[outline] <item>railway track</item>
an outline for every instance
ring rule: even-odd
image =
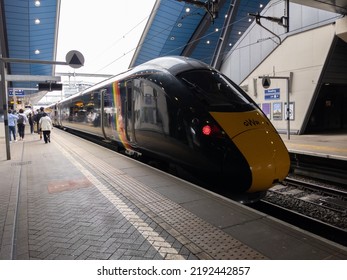
[[[318,181],[311,178],[294,176],[294,177],[289,176],[284,183],[284,185],[278,185],[270,189],[266,197],[252,206],[254,208],[275,217],[342,245],[347,246],[347,188],[342,185]]]
[[[346,229],[342,229],[305,215],[289,209],[270,202],[265,200],[261,200],[253,205],[252,208],[256,209],[298,227],[322,237],[347,247],[347,243],[346,236],[347,232]]]
[[[302,191],[303,196],[299,198],[321,207],[334,211],[343,215],[347,215],[347,189],[344,187],[333,185],[328,184],[324,184],[320,182],[308,182],[304,179],[299,179],[288,177],[286,181],[287,186],[296,188]]]
[[[278,185],[268,191],[266,197],[252,206],[252,207],[277,218],[342,245],[347,246],[347,172],[347,161],[343,160],[334,159],[327,157],[319,157],[296,153],[291,153],[291,170],[289,175],[283,185]]]
[[[347,161],[342,159],[309,155],[305,154],[295,153],[290,153],[291,167],[291,174],[294,174],[325,181],[328,182],[345,185],[347,189],[347,172],[346,174],[347,166]]]

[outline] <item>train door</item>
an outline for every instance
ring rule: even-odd
[[[134,112],[133,107],[134,109],[133,89],[133,85],[132,81],[127,81],[126,84],[126,112],[125,116],[126,116],[125,124],[125,128],[126,136],[129,142],[133,143],[137,141],[135,141],[134,121]]]
[[[96,115],[92,117],[94,124],[94,126],[101,126],[101,128],[103,135],[106,140],[109,140],[109,135],[112,135],[111,131],[110,120],[109,122],[110,116],[109,117],[110,111],[110,107],[108,103],[109,98],[108,95],[107,89],[101,89],[99,94],[100,98],[100,104],[99,102],[100,108],[97,108],[98,112],[99,111],[98,115],[96,112],[91,113]],[[96,109],[95,105],[93,109]]]

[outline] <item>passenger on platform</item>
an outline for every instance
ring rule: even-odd
[[[44,107],[40,107],[40,110],[37,110],[37,114],[34,117],[34,121],[36,122],[37,126],[37,132],[40,136],[40,141],[42,138],[42,131],[40,131],[40,123],[39,125],[40,120],[44,113]]]
[[[29,112],[28,117],[28,119],[30,127],[30,133],[33,134],[34,132],[34,119],[31,112],[30,114]]]
[[[9,110],[8,113],[8,119],[9,133],[9,137],[10,143],[12,142],[11,139],[11,133],[13,136],[13,138],[15,142],[17,142],[16,137],[16,121],[18,120],[18,116],[14,114],[12,110]]]
[[[43,116],[41,117],[39,122],[40,128],[43,134],[44,142],[46,143],[50,142],[50,135],[51,131],[53,128],[52,124],[52,120],[50,118],[47,114],[48,113],[43,113]]]
[[[20,109],[19,111],[17,123],[18,132],[20,139],[18,140],[24,140],[25,132],[25,126],[28,122],[28,119],[23,109]]]

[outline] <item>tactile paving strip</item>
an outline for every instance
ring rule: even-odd
[[[174,225],[178,224],[183,223],[186,221],[190,221],[195,219],[196,217],[195,215],[181,207],[177,207],[174,211],[166,212],[161,213],[161,217],[168,223]]]
[[[78,160],[82,160],[92,167],[94,171],[99,171],[106,180],[110,183],[128,199],[133,202],[148,215],[154,220],[158,220],[160,226],[170,225],[172,229],[169,233],[179,240],[182,239],[182,235],[192,243],[190,247],[196,251],[196,255],[201,258],[226,259],[266,259],[263,255],[237,240],[216,227],[206,222],[174,202],[157,193],[150,188],[108,164],[72,143],[65,143],[63,138],[57,143],[61,144],[73,154],[75,155]]]

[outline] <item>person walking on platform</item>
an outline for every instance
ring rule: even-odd
[[[34,120],[32,114],[33,113],[29,113],[28,115],[28,119],[30,127],[30,133],[33,134],[34,132]]]
[[[8,121],[9,133],[9,137],[10,143],[12,142],[11,139],[11,133],[13,136],[13,138],[15,142],[17,142],[16,137],[16,123],[18,119],[18,116],[14,114],[12,110],[9,110],[8,113]]]
[[[50,118],[47,114],[48,113],[43,113],[43,115],[40,119],[39,123],[42,133],[43,131],[43,136],[45,143],[51,142],[50,141],[50,135],[52,128],[53,130],[52,122]]]
[[[40,120],[44,113],[44,107],[40,107],[40,110],[38,110],[36,116],[35,114],[34,121],[36,122],[37,126],[37,132],[40,136],[40,141],[42,138],[42,131],[40,131]]]
[[[28,124],[28,119],[26,115],[25,114],[23,109],[20,109],[19,111],[17,123],[18,133],[20,137],[19,141],[20,140],[24,140],[25,132],[25,126],[27,122]]]

